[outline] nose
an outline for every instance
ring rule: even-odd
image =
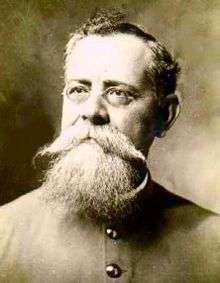
[[[107,124],[110,122],[110,118],[107,110],[102,100],[103,99],[101,95],[96,95],[90,97],[84,106],[81,113],[81,116],[83,120],[89,120],[92,124],[97,125],[102,125]]]

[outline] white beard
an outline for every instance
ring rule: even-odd
[[[59,137],[48,147],[46,147],[37,154],[38,157],[47,156],[52,157],[50,167],[46,173],[43,186],[44,192],[44,199],[49,202],[63,204],[66,209],[84,216],[103,221],[110,221],[114,219],[118,220],[128,218],[137,208],[136,196],[134,193],[131,198],[126,196],[133,191],[142,180],[146,171],[146,162],[144,156],[138,151],[134,147],[130,141],[123,135],[116,130],[107,126],[89,126],[89,131],[83,136],[81,131],[80,135],[76,135],[74,127],[70,128]]]

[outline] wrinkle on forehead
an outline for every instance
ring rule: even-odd
[[[133,35],[121,34],[116,34],[118,35],[102,36],[92,35],[82,39],[77,42],[73,49],[72,54],[68,57],[68,61],[66,65],[66,80],[76,79],[101,80],[118,80],[138,87],[138,85],[143,83],[143,78],[146,74],[146,66],[150,65],[152,61],[152,51],[148,48],[146,43],[142,40]]]

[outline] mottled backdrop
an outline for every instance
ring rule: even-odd
[[[212,0],[189,1],[179,0],[106,1],[92,0],[77,1],[69,0],[0,0],[0,155],[0,202],[4,203],[11,200],[37,186],[34,170],[31,166],[31,159],[38,147],[49,141],[59,129],[61,109],[61,99],[60,94],[63,87],[63,51],[70,32],[85,19],[101,7],[121,7],[127,11],[128,17],[132,22],[144,25],[148,32],[156,36],[161,42],[167,46],[178,59],[182,67],[182,74],[179,84],[179,90],[182,101],[182,113],[179,120],[164,139],[157,140],[152,149],[149,162],[153,177],[169,189],[197,202],[203,206],[220,212],[220,86],[219,78],[220,72],[220,2]]]

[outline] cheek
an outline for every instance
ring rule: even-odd
[[[62,113],[62,117],[61,126],[62,130],[74,124],[74,123],[77,119],[79,115],[79,109],[70,101],[65,97],[64,96],[63,102]]]
[[[153,110],[154,108],[147,105],[148,107],[141,105],[137,105],[137,107],[133,107],[129,109],[128,108],[124,109],[119,109],[112,111],[111,116],[111,124],[116,127],[123,133],[132,140],[132,141],[137,148],[141,148],[146,147],[151,143],[154,136],[153,132],[154,126],[154,119],[155,115]],[[148,110],[151,109],[151,111]]]

